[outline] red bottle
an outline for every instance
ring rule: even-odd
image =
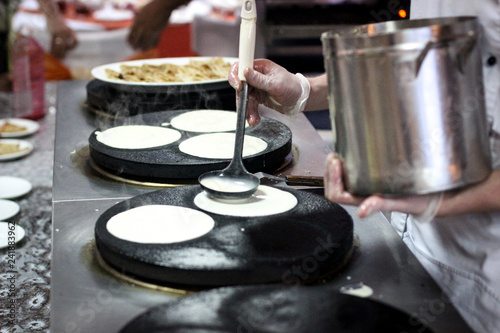
[[[40,44],[34,39],[29,29],[22,28],[17,34],[16,38],[13,44],[11,53],[13,70],[13,90],[14,108],[15,116],[21,118],[26,118],[35,120],[45,116],[45,56],[44,51]]]

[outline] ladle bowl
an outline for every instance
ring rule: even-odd
[[[199,179],[201,187],[211,196],[222,199],[239,199],[251,196],[257,189],[260,183],[259,179],[255,176],[249,173],[234,174],[226,173],[225,170],[219,171],[214,171],[203,174]]]

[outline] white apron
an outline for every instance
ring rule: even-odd
[[[391,224],[401,234],[404,241],[426,269],[441,287],[469,325],[477,332],[491,333],[500,332],[500,212],[493,213],[469,214],[446,218],[438,218],[428,223],[417,222],[410,214],[392,213]],[[482,51],[488,120],[492,130],[490,134],[492,144],[493,168],[500,169],[500,0],[413,0],[410,14],[412,19],[448,16],[479,16],[485,37],[482,43]]]

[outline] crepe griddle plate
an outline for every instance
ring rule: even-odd
[[[329,201],[320,195],[287,188],[281,189],[295,195],[298,200],[296,207],[286,213],[260,217],[237,217],[221,215],[205,212],[215,220],[215,227],[204,236],[188,241],[171,244],[143,244],[122,240],[109,233],[106,226],[110,218],[117,214],[136,207],[155,204],[179,206],[200,210],[193,202],[195,196],[203,191],[199,185],[192,185],[165,189],[134,197],[117,204],[102,214],[96,222],[95,230],[96,246],[103,260],[119,272],[142,281],[184,289],[199,289],[207,287],[279,282],[290,283],[313,282],[342,267],[351,252],[353,244],[353,224],[351,216],[340,206]]]
[[[179,130],[182,136],[180,140],[165,146],[145,149],[118,149],[103,144],[96,139],[96,130],[89,136],[90,157],[99,167],[110,173],[124,178],[142,181],[163,182],[170,180],[189,179],[196,179],[202,174],[209,171],[224,169],[229,163],[231,159],[210,159],[193,156],[184,153],[179,150],[179,144],[188,138],[205,133],[188,132]],[[292,142],[292,132],[287,126],[280,122],[269,118],[263,117],[259,125],[247,129],[246,134],[260,138],[267,142],[267,148],[261,153],[246,157],[242,161],[249,172],[273,172],[283,165],[286,157],[291,152]],[[188,111],[167,111],[151,113],[133,117],[118,121],[112,126],[118,126],[124,124],[160,125],[164,123],[169,123],[172,118]]]
[[[236,109],[235,94],[234,89],[227,82],[205,83],[185,85],[181,84],[168,86],[157,87],[143,86],[139,85],[135,86],[127,86],[129,89],[125,91],[114,87],[114,85],[97,79],[93,79],[86,85],[87,95],[87,104],[96,110],[112,116],[132,116],[145,113],[177,109],[182,105],[182,109],[217,109],[232,110]]]
[[[330,289],[326,286],[306,286],[290,287],[273,285],[275,286],[253,286],[221,288],[203,292],[169,303],[154,307],[130,321],[119,333],[127,333],[143,332],[196,333],[206,332],[221,333],[248,332],[257,333],[396,333],[406,332],[431,333],[429,328],[412,316],[393,308],[373,300],[342,294]]]

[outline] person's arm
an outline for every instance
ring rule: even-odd
[[[500,169],[498,170],[494,170],[486,180],[482,182],[458,191],[453,191],[445,194],[441,205],[437,213],[437,216],[450,216],[462,214],[482,212],[500,211]]]
[[[327,73],[322,75],[308,78],[310,85],[310,94],[306,105],[304,111],[311,111],[324,110],[329,108],[328,99],[329,89],[328,91],[328,86]]]
[[[64,20],[64,18],[57,5],[53,0],[37,0],[46,19],[47,29],[51,35],[51,48],[50,53],[57,58],[64,58],[67,51],[73,49],[78,43],[76,35],[72,29],[68,27]]]
[[[188,4],[191,0],[152,0],[151,2],[142,7],[135,17],[127,39],[132,48],[142,50],[146,50],[157,46],[163,30],[168,24],[172,11],[181,6]]]
[[[342,178],[342,162],[331,153],[327,159],[325,173],[325,197],[331,201],[343,204],[359,206],[358,213],[360,217],[367,217],[377,211],[396,211],[411,214],[418,216],[424,214],[427,220],[435,216],[440,217],[452,216],[470,213],[487,212],[500,211],[500,170],[493,171],[489,177],[485,181],[459,190],[429,195],[422,195],[399,198],[387,198],[377,195],[373,195],[366,198],[358,197],[354,196],[345,190]],[[428,211],[430,206],[432,211]]]
[[[262,104],[283,114],[288,115],[293,115],[304,110],[321,110],[329,107],[327,98],[328,92],[326,75],[322,75],[314,78],[306,78],[299,74],[295,74],[291,73],[281,66],[267,59],[256,59],[253,68],[245,68],[244,73],[245,77],[250,87],[249,99],[247,110],[247,117],[248,121],[251,126],[257,125],[260,121],[260,116],[258,112],[258,105]],[[241,90],[241,82],[238,76],[238,63],[235,63],[231,68],[228,78],[229,82],[237,91]],[[301,99],[306,101],[304,109],[299,108]]]

